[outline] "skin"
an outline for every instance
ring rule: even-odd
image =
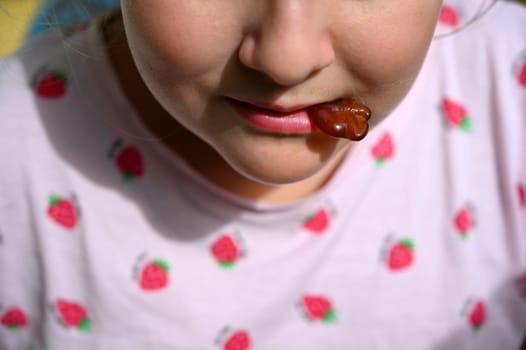
[[[340,99],[356,101],[366,105],[373,111],[370,124],[372,128],[392,111],[406,94],[417,75],[429,46],[442,0],[227,0],[122,0],[122,17],[107,26],[104,32],[110,58],[124,91],[146,125],[169,147],[205,177],[230,192],[249,198],[281,203],[304,197],[316,190],[327,181],[347,152],[352,151],[352,142],[317,132],[301,135],[266,133],[248,126],[225,102],[225,97],[287,106],[322,103]]]

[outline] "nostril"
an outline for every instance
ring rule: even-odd
[[[251,35],[244,38],[239,48],[238,53],[239,58],[242,64],[251,69],[259,70],[258,66],[260,65],[256,63],[255,50],[255,38]]]

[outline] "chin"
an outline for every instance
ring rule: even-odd
[[[246,167],[234,166],[234,169],[243,176],[255,182],[265,185],[272,185],[276,186],[297,183],[310,178],[321,170],[322,166],[314,168],[307,168],[303,166],[299,167],[289,165],[282,167],[277,166],[272,168],[259,169],[254,169]]]
[[[334,161],[341,152],[337,152],[335,149],[331,148],[321,153],[315,152],[304,144],[300,147],[290,147],[286,148],[278,147],[261,148],[250,151],[242,152],[241,146],[232,152],[226,152],[222,154],[227,163],[238,173],[244,177],[261,184],[268,185],[283,185],[301,182],[308,179],[325,170],[332,167]]]

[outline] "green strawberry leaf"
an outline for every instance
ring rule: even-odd
[[[474,333],[476,333],[480,330],[481,326],[482,325],[472,325],[472,329]]]
[[[48,201],[50,205],[55,205],[59,203],[61,199],[60,196],[54,195],[56,194],[51,194],[49,197]]]
[[[385,162],[385,158],[379,157],[377,158],[375,158],[376,165],[378,166],[382,166]]]
[[[67,83],[68,79],[68,75],[65,72],[57,70],[55,71],[53,71],[54,76],[60,80],[65,83]]]
[[[81,320],[77,326],[77,328],[81,331],[86,332],[90,331],[91,322],[90,321],[88,318],[85,318]]]
[[[414,244],[411,239],[407,238],[403,238],[399,240],[399,244],[403,245],[412,250],[414,249]]]
[[[154,259],[153,262],[153,264],[157,265],[157,266],[166,271],[169,271],[169,264],[165,261],[161,259]]]
[[[134,176],[134,174],[132,172],[124,170],[121,174],[124,181],[129,181],[133,180]]]
[[[322,321],[326,323],[332,323],[336,321],[336,312],[332,308],[328,310],[327,310],[323,316]]]
[[[459,128],[463,131],[468,132],[471,130],[471,119],[467,116],[466,116],[462,118],[459,124]]]
[[[6,326],[8,327],[7,328],[12,331],[15,331],[20,328],[17,324],[10,324]]]
[[[218,263],[221,268],[226,269],[230,269],[235,265],[235,261],[219,261]]]
[[[460,236],[462,240],[467,240],[468,234],[467,230],[466,232],[460,232]]]

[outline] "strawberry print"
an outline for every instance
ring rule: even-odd
[[[524,60],[519,66],[516,73],[517,77],[517,81],[520,86],[525,87],[526,87],[526,60]]]
[[[65,327],[70,328],[75,328],[81,331],[86,332],[90,330],[90,319],[88,318],[86,309],[80,304],[74,301],[67,300],[63,299],[57,299],[55,302],[55,308],[61,322]]]
[[[456,8],[450,5],[445,4],[442,8],[439,15],[439,19],[438,20],[440,24],[450,27],[454,28],[458,26],[459,20],[459,16],[457,11]]]
[[[394,142],[392,137],[390,133],[386,131],[380,138],[373,146],[371,149],[371,153],[378,166],[382,165],[387,160],[393,157],[394,153]]]
[[[455,228],[459,234],[462,239],[466,239],[470,230],[472,229],[473,225],[473,221],[472,214],[473,210],[468,206],[464,206],[456,213],[453,220]]]
[[[68,77],[66,73],[60,70],[55,70],[49,71],[45,70],[37,79],[35,89],[37,96],[46,99],[55,99],[60,98],[65,95],[67,89]]]
[[[471,127],[471,120],[467,114],[466,108],[463,105],[448,98],[444,98],[442,101],[442,109],[446,120],[449,125],[455,128],[457,128],[465,132],[470,131]]]
[[[77,217],[75,208],[71,200],[70,200],[53,194],[49,196],[48,202],[48,206],[47,211],[48,217],[58,224],[68,229],[73,229],[76,225],[77,221]]]
[[[481,300],[476,300],[471,306],[471,307],[468,314],[468,321],[471,326],[473,331],[476,332],[482,327],[485,322],[486,315],[485,314],[485,303]]]
[[[517,186],[517,191],[518,195],[519,203],[521,207],[526,207],[526,189],[524,184],[520,183]]]
[[[326,208],[320,208],[319,210],[312,214],[307,217],[303,222],[303,228],[310,232],[318,234],[324,232],[327,228],[329,224],[330,220],[330,214]]]
[[[251,342],[250,337],[247,331],[243,330],[237,330],[228,336],[228,338],[224,342],[222,348],[224,350],[246,350],[250,348]]]
[[[4,326],[11,330],[16,330],[27,326],[28,322],[27,318],[23,310],[18,307],[11,307],[4,312],[0,319],[0,323]]]
[[[144,171],[144,165],[142,155],[138,148],[134,146],[127,146],[119,151],[115,159],[115,163],[122,176],[125,181],[129,181],[142,176]]]
[[[402,270],[409,267],[413,262],[414,258],[413,255],[414,247],[414,243],[408,238],[403,238],[391,244],[386,253],[384,258],[387,266],[389,270],[394,271]]]
[[[321,295],[304,295],[301,300],[301,305],[304,313],[309,320],[316,321],[320,321],[324,323],[332,323],[336,321],[336,313],[332,305],[330,300],[325,296]]]
[[[155,259],[148,262],[142,267],[139,278],[139,285],[142,290],[147,291],[156,291],[164,288],[167,286],[169,279],[169,266],[166,261],[159,259]]]
[[[221,268],[226,269],[232,268],[241,256],[241,252],[236,241],[234,239],[231,234],[222,234],[213,242],[210,248],[210,251],[212,255]]]
[[[519,293],[524,299],[526,302],[526,273],[525,273],[518,279],[517,284],[519,291]]]

